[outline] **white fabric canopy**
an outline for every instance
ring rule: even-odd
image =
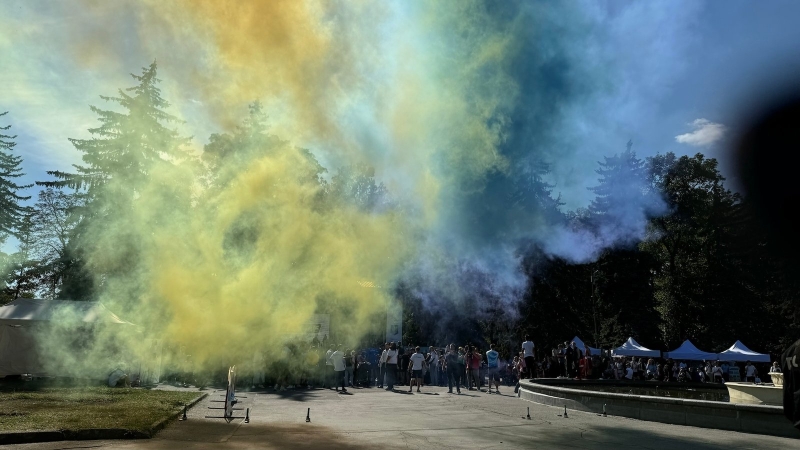
[[[659,350],[652,350],[645,347],[636,342],[632,337],[629,337],[627,341],[622,345],[612,350],[612,355],[615,356],[619,355],[622,356],[632,356],[655,357],[659,357],[661,353]]]
[[[41,323],[62,320],[66,321],[70,320],[88,323],[131,324],[121,319],[105,307],[102,303],[94,302],[59,300],[50,300],[19,298],[4,306],[0,307],[0,324],[9,325],[31,325],[35,323]]]
[[[578,348],[581,352],[585,352],[586,347],[583,341],[577,336],[576,336],[572,339],[576,344],[576,348]],[[601,354],[601,350],[596,348],[590,347],[589,348],[590,350],[592,355],[599,355]]]
[[[670,358],[676,360],[718,360],[718,354],[714,353],[705,352],[698,349],[687,339],[682,343],[680,347],[670,352],[664,352],[664,358]]]
[[[741,341],[737,340],[730,348],[720,353],[719,354],[719,359],[725,361],[740,361],[765,362],[769,363],[771,360],[769,355],[755,352],[746,347]]]
[[[87,302],[60,300],[48,300],[19,298],[0,308],[0,376],[30,374],[39,375],[45,373],[37,346],[37,338],[50,322],[59,322],[73,325],[84,324],[111,324],[130,325],[130,323],[121,319],[98,302]]]

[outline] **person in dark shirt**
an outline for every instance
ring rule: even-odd
[[[783,400],[784,414],[792,423],[796,428],[800,429],[800,339],[791,345],[781,356],[783,380]]]
[[[411,352],[410,353],[410,348],[407,348],[402,354],[400,358],[400,365],[398,369],[400,375],[401,381],[397,384],[402,385],[407,384],[409,376],[408,371]]]
[[[447,373],[448,383],[448,393],[452,393],[454,384],[458,394],[460,394],[460,381],[459,356],[457,350],[454,344],[450,344],[445,355],[445,369]]]

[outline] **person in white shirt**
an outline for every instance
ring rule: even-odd
[[[334,372],[335,376],[335,385],[337,385],[336,390],[342,393],[347,393],[345,386],[345,369],[346,367],[344,359],[344,353],[341,348],[340,344],[335,351],[331,355],[329,359],[333,367]],[[339,391],[338,384],[341,384],[341,391]]]
[[[417,392],[421,392],[420,388],[422,384],[423,376],[423,369],[426,363],[424,355],[420,351],[420,347],[416,345],[415,349],[415,353],[410,356],[410,362],[412,371],[412,375],[411,380],[409,383],[409,392],[412,392],[414,383],[417,387]]]
[[[395,342],[391,342],[388,349],[386,353],[386,370],[387,386],[386,390],[394,390],[394,385],[396,381],[398,360],[398,353],[397,346]]]
[[[439,386],[439,354],[435,348],[431,346],[431,349],[427,359],[429,369],[431,385],[434,386]]]
[[[378,382],[379,388],[383,388],[385,380],[386,374],[386,367],[387,353],[390,347],[389,343],[385,343],[384,346],[384,350],[383,350],[379,360],[379,377]]]
[[[526,334],[525,340],[522,344],[523,353],[527,372],[530,378],[532,378],[535,376],[534,371],[535,366],[534,343],[530,340],[530,336]]]
[[[624,378],[628,380],[632,380],[634,371],[633,370],[629,362],[628,364],[626,364],[625,374]]]
[[[714,366],[712,373],[714,382],[719,383],[723,383],[723,371],[721,366],[720,365],[719,361],[717,361]]]

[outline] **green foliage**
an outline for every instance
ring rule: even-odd
[[[76,299],[92,299],[96,283],[103,283],[114,276],[136,270],[140,245],[136,236],[130,233],[114,233],[114,242],[104,240],[104,230],[129,224],[136,220],[133,203],[146,201],[155,208],[181,202],[158,202],[154,196],[169,197],[179,195],[173,183],[163,182],[160,189],[154,189],[153,175],[164,172],[163,167],[187,161],[191,164],[191,156],[185,148],[188,139],[180,137],[177,131],[167,127],[181,122],[163,110],[170,104],[162,98],[158,87],[157,66],[154,61],[149,67],[144,68],[141,75],[130,74],[138,84],[119,92],[117,97],[101,96],[103,100],[116,104],[121,111],[105,110],[92,106],[91,110],[97,114],[100,126],[89,129],[92,139],[69,139],[82,155],[83,165],[76,165],[73,173],[54,171],[47,172],[57,180],[37,183],[45,187],[74,189],[76,197],[69,206],[70,216],[67,220],[71,227],[66,244],[59,252],[58,264],[50,269],[49,282],[61,282],[61,289],[55,288],[58,296]],[[101,267],[94,267],[92,271],[86,266],[88,253],[105,255]],[[98,249],[113,249],[113,252],[99,252]],[[157,220],[147,226],[158,226]],[[155,210],[151,217],[160,217]],[[183,202],[188,208],[190,198]]]
[[[22,157],[11,153],[16,145],[15,135],[5,135],[5,131],[10,129],[10,125],[0,126],[0,235],[7,234],[18,236],[26,216],[30,212],[29,208],[20,203],[27,200],[30,196],[23,196],[18,192],[33,185],[19,185],[14,180],[24,175],[21,168]],[[2,112],[0,117],[6,116],[7,112]]]

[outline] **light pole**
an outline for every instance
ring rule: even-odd
[[[595,276],[599,271],[599,269],[592,271],[590,278],[590,287],[591,289],[590,294],[590,298],[592,303],[593,313],[594,333],[595,343],[595,347],[599,348],[597,327],[596,316],[596,310],[595,293],[594,282]]]

